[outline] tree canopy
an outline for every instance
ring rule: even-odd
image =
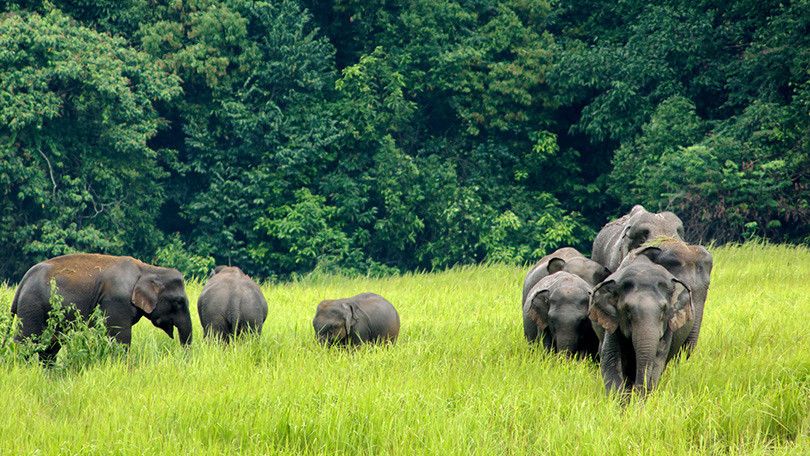
[[[757,236],[780,242],[809,242],[810,228],[810,2],[730,1],[603,2],[591,0],[411,1],[363,0],[126,0],[4,1],[0,18],[0,193],[0,277],[16,281],[35,261],[76,250],[133,255],[202,276],[215,263],[232,263],[261,278],[283,278],[316,270],[377,274],[488,261],[528,262],[564,244],[588,251],[593,234],[608,220],[636,204],[677,213],[685,220],[688,239],[695,242],[733,242]]]

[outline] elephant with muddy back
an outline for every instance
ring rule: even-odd
[[[611,271],[616,271],[625,256],[649,240],[659,237],[669,237],[683,241],[684,229],[682,221],[672,212],[650,213],[642,205],[635,205],[630,212],[616,220],[610,222],[603,227],[594,239],[591,258]]]
[[[130,344],[132,326],[144,316],[172,338],[177,327],[180,342],[186,346],[192,339],[192,324],[182,274],[175,269],[149,265],[131,257],[114,256],[97,254],[73,254],[53,258],[36,264],[27,271],[16,290],[11,311],[20,318],[21,332],[16,336],[18,341],[39,334],[45,329],[50,309],[50,280],[54,280],[65,305],[74,305],[82,318],[88,318],[96,307],[100,307],[105,316],[109,335],[124,344]],[[40,356],[46,362],[52,361],[61,347],[54,340]]]
[[[228,266],[218,266],[213,270],[197,301],[199,317],[206,337],[217,337],[221,339],[227,339],[248,332],[260,334],[268,312],[267,303],[258,285],[238,267]]]

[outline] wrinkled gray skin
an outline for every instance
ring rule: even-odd
[[[598,350],[598,340],[588,317],[588,308],[592,287],[583,279],[573,274],[562,271],[543,278],[530,290],[524,304],[523,311],[524,333],[529,342],[542,342],[546,349],[573,355],[595,357]]]
[[[690,289],[694,308],[694,324],[685,344],[688,354],[696,346],[702,322],[703,313],[710,283],[710,277],[713,266],[713,257],[704,247],[697,245],[689,245],[677,239],[670,238],[657,242],[655,246],[644,246],[634,250],[623,260],[623,264],[631,262],[638,256],[646,256],[653,262],[662,266]]]
[[[605,225],[599,232],[594,240],[592,252],[592,259],[601,264],[611,271],[616,271],[624,257],[632,250],[639,247],[647,241],[659,237],[671,237],[679,240],[683,240],[684,227],[682,222],[673,212],[650,213],[642,205],[636,205],[624,216]]]
[[[589,316],[600,339],[600,367],[607,392],[618,391],[634,391],[644,395],[655,388],[667,363],[685,344],[694,324],[692,298],[688,287],[661,266],[653,263],[645,256],[641,255],[626,263],[592,291]]]
[[[268,312],[267,303],[258,285],[237,267],[225,266],[217,266],[212,273],[202,291],[198,300],[198,311],[204,331],[206,337],[217,337],[224,340],[248,332],[260,334]]]
[[[564,271],[576,275],[584,280],[592,287],[604,280],[611,273],[605,267],[598,263],[587,258],[575,249],[570,247],[565,247],[541,258],[532,268],[527,274],[524,280],[522,298],[522,305],[525,303],[529,290],[543,278],[560,271]]]
[[[313,322],[316,337],[321,343],[329,345],[354,345],[369,342],[395,342],[399,334],[400,324],[399,316],[392,304],[379,295],[372,293],[364,293],[348,298],[322,301],[318,306]]]
[[[145,317],[172,337],[176,327],[182,344],[189,344],[192,339],[192,326],[182,274],[175,269],[152,266],[133,258],[94,254],[74,254],[52,258],[37,264],[28,270],[18,286],[12,305],[11,312],[19,317],[22,327],[17,340],[40,334],[45,328],[50,305],[50,279],[55,278],[59,293],[64,299],[63,304],[74,304],[83,318],[87,318],[97,306],[105,313],[109,335],[125,345],[131,343],[131,328],[141,317]],[[60,348],[55,341],[40,356],[47,364],[53,360]]]

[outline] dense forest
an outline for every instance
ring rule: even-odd
[[[216,263],[234,263],[257,277],[282,278],[315,270],[378,274],[486,261],[528,262],[562,244],[588,249],[594,233],[607,220],[639,202],[652,210],[673,210],[684,219],[689,241],[726,243],[756,237],[784,243],[810,241],[810,1],[732,0],[601,1],[591,0],[273,0],[5,0],[0,10],[0,279],[18,280],[28,267],[45,258],[74,251],[128,254],[200,276]]]

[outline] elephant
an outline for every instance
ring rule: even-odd
[[[224,340],[241,334],[245,332],[261,333],[262,326],[267,317],[268,309],[267,303],[258,285],[238,267],[230,266],[217,266],[212,272],[197,301],[199,317],[206,337],[217,337]]]
[[[694,324],[694,310],[691,291],[687,285],[661,266],[652,262],[647,256],[641,255],[626,263],[593,290],[589,307],[589,317],[600,340],[600,368],[607,392],[619,391],[623,392],[630,391],[645,395],[655,388],[666,365],[684,346]]]
[[[322,343],[328,345],[355,345],[370,342],[395,342],[398,336],[400,327],[400,318],[394,306],[382,296],[372,293],[363,293],[347,298],[332,300],[325,300],[319,303],[313,322],[316,337]]]
[[[561,271],[543,278],[531,289],[524,303],[523,311],[524,333],[529,342],[535,342],[541,339],[546,349],[565,353],[569,355],[580,355],[595,358],[598,351],[598,339],[588,317],[589,303],[592,287],[580,277],[571,273]]]
[[[601,264],[611,271],[616,271],[624,257],[632,250],[657,237],[672,237],[683,241],[684,235],[684,228],[683,223],[678,216],[671,212],[650,213],[642,205],[635,205],[628,214],[608,223],[602,228],[594,239],[592,251],[592,259]]]
[[[180,342],[185,346],[192,342],[192,326],[182,273],[175,269],[160,267],[144,263],[132,257],[95,254],[72,254],[49,259],[35,265],[28,270],[20,282],[13,299],[11,312],[19,317],[22,328],[15,338],[19,341],[40,334],[45,328],[50,308],[50,280],[54,279],[65,304],[73,304],[82,318],[88,318],[96,307],[100,307],[105,316],[109,335],[119,342],[130,345],[132,327],[143,315],[172,338],[177,327]],[[58,342],[54,341],[39,355],[46,364],[54,359],[60,348]]]
[[[622,262],[630,263],[638,256],[642,255],[648,257],[652,262],[662,266],[678,279],[688,286],[691,292],[694,309],[694,322],[690,333],[685,343],[686,353],[691,353],[697,343],[700,331],[705,303],[707,298],[713,264],[713,257],[707,249],[699,245],[691,245],[674,238],[661,238],[646,243],[628,254]]]
[[[578,276],[584,280],[592,287],[604,280],[610,274],[609,270],[600,264],[592,260],[587,258],[574,248],[568,247],[564,247],[559,249],[552,253],[541,258],[530,270],[524,279],[521,306],[525,303],[528,294],[534,285],[538,283],[542,278],[560,271],[568,272]]]

